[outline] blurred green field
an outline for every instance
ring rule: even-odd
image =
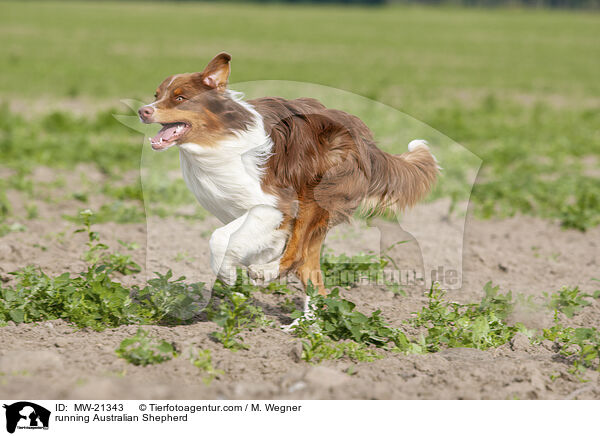
[[[521,212],[557,219],[566,226],[584,229],[600,222],[600,81],[600,18],[597,14],[533,10],[496,10],[404,7],[354,8],[203,3],[0,2],[0,61],[3,65],[0,98],[4,104],[0,120],[0,158],[2,165],[20,169],[21,181],[3,180],[0,189],[19,188],[32,165],[69,166],[82,161],[96,162],[106,171],[139,167],[140,135],[116,122],[105,108],[118,106],[121,98],[149,100],[157,84],[166,76],[178,72],[200,70],[211,56],[224,49],[233,55],[232,88],[238,82],[272,79],[315,83],[342,89],[388,104],[433,127],[478,155],[484,162],[473,196],[478,213],[483,216],[504,216]],[[434,196],[453,195],[454,180],[466,177],[467,169],[450,149],[438,152],[447,175]],[[64,101],[85,115],[47,113]],[[397,152],[404,151],[406,144],[399,142]]]
[[[304,81],[343,88],[421,115],[429,115],[427,108],[445,106],[452,100],[474,100],[491,92],[516,99],[557,98],[563,105],[580,106],[586,99],[600,96],[600,86],[597,75],[600,65],[600,17],[596,14],[546,11],[397,8],[372,9],[201,3],[110,3],[2,2],[1,32],[3,43],[0,52],[5,71],[0,90],[3,96],[21,98],[90,96],[101,99],[149,97],[160,79],[175,72],[192,71],[203,67],[207,58],[224,49],[233,54],[233,81],[274,79]]]

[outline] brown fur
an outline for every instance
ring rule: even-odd
[[[320,254],[322,245],[329,228],[347,220],[361,204],[368,203],[375,211],[389,208],[400,210],[412,206],[429,192],[435,181],[438,173],[437,163],[429,151],[422,147],[400,155],[390,155],[377,148],[370,130],[359,118],[341,111],[327,108],[316,100],[308,98],[289,100],[272,96],[248,101],[263,117],[264,126],[274,143],[271,157],[267,161],[262,185],[264,190],[278,197],[278,206],[285,216],[281,228],[291,233],[280,263],[280,273],[296,272],[306,286],[310,281],[325,293],[320,265]],[[210,146],[227,135],[248,128],[251,118],[247,109],[224,94],[230,70],[228,53],[221,53],[210,62],[203,72],[169,77],[160,85],[156,93],[155,112],[150,122],[170,123],[183,122],[192,126],[181,140]]]
[[[175,75],[166,78],[156,90],[154,105],[155,111],[152,117],[144,121],[150,123],[168,124],[173,123],[184,123],[191,128],[181,137],[180,142],[191,142],[211,146],[236,131],[246,129],[251,121],[251,115],[245,108],[229,98],[224,94],[230,70],[229,64],[230,56],[225,53],[219,53],[202,72]]]
[[[280,200],[280,209],[289,216],[284,226],[292,225],[292,232],[280,264],[280,272],[297,271],[305,285],[311,280],[323,294],[324,290],[319,261],[322,242],[330,228],[348,219],[363,202],[372,202],[380,209],[391,208],[400,210],[413,205],[428,193],[436,179],[438,168],[436,161],[428,150],[420,147],[396,157],[378,149],[368,128],[359,118],[341,111],[328,109],[314,99],[286,100],[282,98],[263,98],[249,101],[263,117],[266,129],[274,142],[273,155],[268,162],[263,183],[264,190],[275,194]]]

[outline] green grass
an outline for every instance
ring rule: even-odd
[[[139,168],[141,145],[139,137],[132,135],[113,118],[113,110],[99,112],[90,117],[79,116],[66,112],[50,112],[31,120],[22,115],[9,111],[6,105],[0,108],[0,145],[3,166],[16,169],[22,177],[11,179],[9,187],[24,190],[23,175],[30,171],[34,166],[41,165],[63,168],[71,168],[78,163],[87,162],[95,163],[100,169],[107,173],[125,169]],[[15,184],[21,180],[20,186]]]
[[[7,66],[0,87],[0,99],[22,108],[34,107],[33,113],[44,112],[47,103],[76,99],[83,110],[94,114],[84,118],[61,113],[24,117],[4,109],[0,117],[0,153],[2,164],[26,170],[34,165],[69,166],[81,161],[97,163],[106,172],[139,168],[141,135],[122,127],[105,109],[96,115],[95,102],[115,107],[124,97],[148,101],[161,80],[172,73],[200,70],[211,56],[224,49],[233,54],[232,86],[254,96],[269,94],[318,96],[328,104],[359,114],[373,129],[386,151],[403,152],[409,140],[421,135],[430,140],[445,172],[432,198],[450,197],[456,202],[470,197],[470,183],[477,170],[479,161],[459,146],[464,145],[484,162],[472,196],[478,216],[509,216],[520,212],[554,219],[566,227],[584,230],[600,223],[600,181],[596,170],[600,153],[599,112],[600,84],[595,75],[600,68],[600,16],[583,12],[402,7],[354,8],[204,3],[4,2],[0,19],[0,35],[7,43],[0,45],[0,61]],[[143,185],[153,199],[190,199],[179,187],[156,178]],[[307,82],[350,91],[399,109],[424,123],[340,91],[295,83],[255,82],[264,80]],[[177,167],[176,153],[163,153],[169,157],[145,156],[141,164],[154,169],[169,161],[168,169]],[[173,32],[164,19],[175,10],[178,30]],[[162,216],[169,210],[159,205],[150,211]],[[127,123],[140,126],[134,118]]]
[[[0,48],[2,63],[9,66],[7,78],[0,86],[2,95],[28,98],[81,96],[103,99],[150,98],[159,81],[175,72],[201,70],[208,58],[224,49],[234,55],[233,82],[271,79],[304,81],[347,89],[397,106],[418,107],[420,111],[452,95],[458,100],[464,91],[508,90],[512,96],[546,96],[560,94],[573,103],[577,98],[597,96],[600,91],[596,78],[598,63],[598,18],[595,14],[528,10],[472,10],[445,8],[354,8],[202,3],[32,2],[5,2],[0,23],[3,37],[10,42]],[[164,22],[166,16],[177,16],[177,24]],[[44,68],[57,62],[60,68]]]

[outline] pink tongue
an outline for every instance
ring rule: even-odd
[[[171,140],[175,135],[178,124],[176,124],[172,125],[166,126],[161,129],[156,136],[152,138],[152,142],[157,143],[162,139],[162,140],[167,142]]]

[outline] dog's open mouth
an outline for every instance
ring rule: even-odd
[[[161,124],[163,126],[156,136],[150,139],[151,145],[154,150],[162,150],[167,148],[175,144],[179,138],[180,138],[189,130],[190,126],[188,124],[181,122],[176,123]]]

